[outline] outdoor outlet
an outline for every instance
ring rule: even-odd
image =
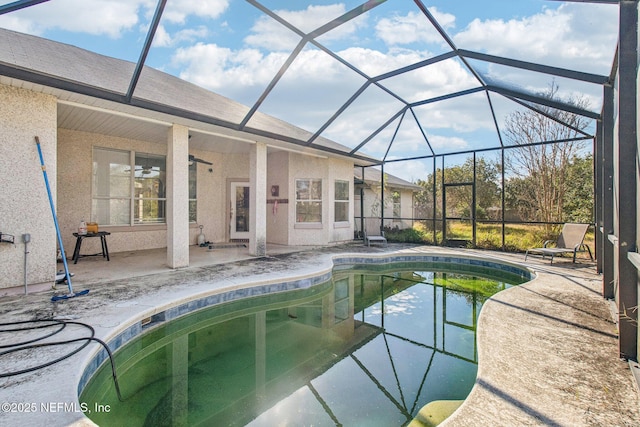
[[[24,233],[26,234],[22,234],[22,239],[23,243],[29,243],[31,237],[29,233]]]

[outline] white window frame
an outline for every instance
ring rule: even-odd
[[[137,152],[133,150],[124,150],[115,148],[94,146],[92,150],[92,165],[96,162],[95,150],[99,150],[117,153],[127,153],[129,160],[128,168],[129,168],[129,196],[99,196],[95,194],[95,175],[96,171],[92,172],[91,180],[92,190],[92,196],[91,217],[99,222],[100,215],[94,208],[94,202],[102,200],[127,200],[129,205],[128,221],[114,224],[100,224],[101,226],[114,227],[122,226],[131,227],[166,226],[166,212],[167,208],[166,204],[167,200],[165,188],[165,197],[159,198],[136,198],[135,191],[136,176],[135,178],[136,155],[148,155],[152,157],[165,158],[165,168],[164,173],[166,174],[166,155],[142,152]],[[161,221],[149,222],[136,222],[134,211],[137,202],[140,202],[144,200],[157,200],[165,203],[165,215]],[[106,216],[110,217],[110,213]]]
[[[296,196],[295,217],[296,224],[322,224],[322,211],[323,205],[322,195],[323,191],[322,187],[323,179],[313,178],[301,178],[295,180],[295,192]],[[311,204],[314,203],[318,203],[320,208],[320,221],[299,221],[300,216],[298,212],[299,204]],[[306,181],[308,184],[309,192],[309,197],[304,199],[298,199],[298,182]],[[315,181],[320,183],[320,199],[311,199],[312,193],[311,188],[312,188]]]
[[[334,180],[334,223],[349,223],[349,207],[350,199],[349,195],[351,194],[350,183],[348,180]],[[338,191],[337,187],[339,183],[343,185],[346,184],[347,189],[346,192],[346,199],[338,199]],[[338,219],[336,216],[338,211],[337,206],[340,205],[346,205],[345,214],[345,219]]]

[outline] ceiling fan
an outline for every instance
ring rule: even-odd
[[[154,171],[154,167],[156,171],[160,171],[157,167],[149,165],[144,165],[142,166],[138,165],[134,167],[136,172],[141,172],[142,175],[146,175],[149,174]],[[124,171],[127,173],[131,172],[131,168]]]
[[[193,162],[197,162],[209,165],[213,165],[213,163],[206,161],[202,159],[196,158],[195,156],[191,155],[190,154],[188,158],[189,160],[189,164],[192,164]]]

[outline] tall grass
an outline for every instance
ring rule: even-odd
[[[540,225],[514,224],[506,224],[505,229],[505,250],[509,252],[525,252],[528,248],[541,247],[546,240],[555,241],[562,226],[548,227]],[[394,242],[432,244],[440,244],[442,240],[442,233],[439,229],[436,234],[437,243],[433,240],[433,229],[421,223],[416,223],[413,228],[400,230],[396,229],[385,230],[385,235],[389,241]],[[502,228],[500,224],[478,224],[476,231],[476,248],[502,250]],[[447,229],[447,239],[471,240],[472,230],[471,225],[458,222],[449,222]],[[594,232],[590,229],[585,238],[584,243],[589,246],[593,254],[594,248]],[[581,256],[588,257],[587,253]]]

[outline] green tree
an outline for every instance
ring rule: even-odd
[[[529,176],[521,177],[516,176],[506,180],[505,185],[505,215],[506,219],[510,218],[509,212],[516,214],[520,219],[537,218],[537,204],[535,201],[536,195],[534,190],[535,186],[535,182],[533,178]]]
[[[586,146],[586,142],[572,139],[583,135],[578,131],[587,128],[588,119],[573,113],[544,106],[537,106],[544,114],[529,110],[517,111],[507,116],[505,130],[505,139],[509,144],[518,147],[505,151],[505,166],[512,176],[513,183],[519,187],[520,193],[511,192],[512,201],[522,213],[527,211],[534,216],[525,218],[548,222],[564,222],[565,204],[569,197],[568,190],[573,183],[569,177],[571,162]],[[559,100],[557,84],[552,83],[547,91],[539,95],[552,100]],[[585,98],[562,100],[566,103],[585,109],[589,104]],[[559,143],[535,144],[550,141],[568,141]]]
[[[564,212],[564,220],[574,222],[593,222],[594,193],[593,178],[593,156],[590,154],[584,157],[576,156],[570,162],[567,179],[568,185],[565,202],[563,206]]]
[[[437,200],[441,191],[436,187],[436,195],[433,191],[434,178],[433,174],[429,174],[425,181],[419,179],[414,183],[422,188],[422,190],[414,195],[414,212],[417,217],[423,219],[433,217],[433,211],[435,200]],[[440,211],[439,206],[436,205],[436,217],[440,216]]]
[[[476,202],[476,219],[487,219],[488,215],[488,209],[495,206],[499,206],[500,202],[500,189],[498,185],[498,180],[500,171],[498,165],[483,158],[476,160],[475,168],[476,182],[475,180]],[[449,201],[452,195],[456,198],[453,201],[455,208],[464,217],[471,217],[470,211],[473,201],[473,195],[470,187],[452,187],[447,190],[447,200]],[[461,165],[445,169],[445,183],[468,182],[473,182],[474,170],[473,158],[469,158]]]
[[[500,205],[500,189],[498,185],[499,167],[496,163],[481,158],[476,160],[476,217],[481,220],[487,217],[488,208]],[[442,217],[442,184],[441,180],[442,170],[437,168],[435,175],[436,179],[436,194],[433,193],[434,174],[429,174],[426,180],[419,180],[415,183],[424,189],[414,197],[416,212],[420,218],[431,218],[433,214],[433,204],[436,203],[436,217]],[[448,215],[470,217],[472,202],[472,197],[471,187],[448,187],[446,195]],[[473,158],[467,158],[463,164],[446,168],[444,172],[444,183],[473,183]]]

